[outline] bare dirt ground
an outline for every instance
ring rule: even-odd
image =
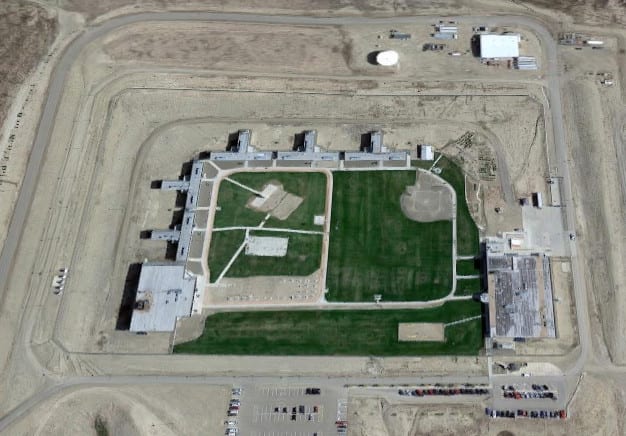
[[[0,56],[2,60],[0,64],[0,75],[2,79],[0,83],[0,124],[3,124],[9,107],[16,95],[19,88],[25,81],[28,75],[43,56],[54,39],[57,25],[55,17],[50,15],[48,11],[41,7],[34,4],[15,1],[5,1],[0,4]]]
[[[317,0],[313,2],[306,0],[284,0],[274,1],[270,4],[262,0],[240,0],[230,1],[226,3],[220,0],[197,0],[193,1],[179,0],[113,0],[106,2],[99,2],[95,0],[65,0],[63,6],[68,10],[82,13],[91,19],[95,19],[99,16],[103,17],[146,10],[200,10],[257,13],[261,10],[265,13],[274,14],[336,15],[344,15],[367,14],[374,15],[409,14],[468,13],[474,5],[470,2],[454,0],[440,0],[436,1],[420,0],[404,0],[392,3],[382,0],[346,0],[339,2],[331,0]],[[504,4],[514,10],[521,10],[520,6]]]
[[[46,91],[45,83],[51,68],[47,61],[56,53],[53,44],[58,26],[56,14],[32,3],[14,1],[0,2],[0,167],[0,243],[4,242],[6,231],[12,212],[12,207],[20,188],[24,170],[30,151],[30,145],[34,135],[34,127],[38,120],[40,106]]]
[[[36,408],[31,418],[12,429],[13,434],[46,435],[89,434],[132,435],[152,435],[156,436],[192,434],[223,435],[223,424],[230,394],[231,386],[162,385],[164,386],[128,386],[116,388],[93,388],[79,389],[59,397],[55,397]],[[96,420],[100,420],[100,428],[106,429],[108,433],[96,432]],[[171,401],[172,397],[176,397],[176,401]]]
[[[274,276],[270,277],[262,276],[242,279],[238,278],[223,278],[219,284],[211,284],[205,292],[203,306],[207,307],[228,304],[233,306],[255,304],[286,304],[309,303],[319,301],[323,294],[323,287],[320,282],[321,278],[321,272],[317,271],[311,275],[302,277]]]
[[[163,66],[175,67],[183,65],[187,68],[198,68],[212,70],[235,70],[245,63],[245,70],[276,74],[285,73],[314,74],[332,71],[337,75],[349,75],[351,71],[346,64],[344,36],[338,27],[319,28],[302,26],[278,28],[274,26],[253,24],[244,26],[236,23],[199,23],[181,28],[179,23],[148,23],[137,26],[132,26],[116,34],[104,48],[105,53],[114,59],[141,65],[158,63]],[[322,52],[319,47],[330,48]]]
[[[431,173],[423,171],[417,171],[417,176],[415,185],[408,187],[402,195],[400,199],[401,208],[405,216],[412,220],[419,222],[431,222],[441,220],[452,220],[455,211],[454,204],[456,199],[453,195],[454,191],[438,177],[435,176]]]

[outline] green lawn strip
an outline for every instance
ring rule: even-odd
[[[479,240],[479,234],[476,225],[469,212],[468,206],[465,200],[465,181],[463,171],[453,162],[445,156],[438,161],[437,166],[443,170],[439,175],[453,187],[457,195],[457,253],[460,255],[473,255],[478,252]]]
[[[327,286],[330,291],[326,296],[329,301],[373,301],[375,294],[382,294],[383,301],[413,301],[428,300],[445,296],[451,289],[452,260],[451,255],[452,225],[450,221],[419,223],[408,219],[401,211],[400,198],[406,187],[415,183],[416,172],[412,171],[356,171],[334,172],[333,201],[327,282]]]
[[[174,353],[213,354],[289,355],[373,355],[382,356],[405,355],[476,355],[482,344],[482,331],[480,319],[452,326],[445,330],[446,342],[397,342],[398,322],[450,322],[481,314],[481,305],[473,301],[454,301],[437,308],[413,310],[365,310],[287,311],[227,312],[209,316],[206,320],[204,332],[198,339],[174,346]]]
[[[423,169],[426,170],[430,169],[434,162],[434,160],[429,161],[423,160],[411,160],[411,166],[417,168]]]
[[[275,275],[306,276],[320,269],[322,239],[322,235],[255,231],[251,231],[250,236],[257,236],[285,237],[289,239],[287,253],[284,257],[258,256],[250,256],[242,252],[227,273],[225,277],[277,276]]]
[[[480,273],[480,270],[475,267],[475,260],[473,259],[467,260],[457,260],[456,267],[456,271],[457,275],[476,275]]]
[[[455,294],[457,296],[461,296],[472,295],[481,292],[481,283],[480,278],[476,278],[472,279],[457,279],[457,284]]]
[[[208,265],[210,272],[210,276],[211,282],[215,282],[239,247],[240,247],[244,240],[245,235],[245,231],[241,230],[233,230],[229,231],[212,232],[208,260]]]
[[[325,210],[326,176],[321,173],[302,173],[276,172],[248,173],[244,172],[233,174],[230,178],[256,190],[261,191],[268,182],[273,181],[281,183],[286,192],[302,197],[303,201],[297,209],[284,221],[272,217],[266,222],[266,227],[274,227],[313,230],[320,230],[323,228],[313,224],[314,215],[323,215]],[[254,194],[226,180],[221,181],[217,203],[220,209],[216,211],[214,224],[214,228],[237,226],[256,226],[262,221],[266,214],[246,207],[247,202]]]

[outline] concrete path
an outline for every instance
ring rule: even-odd
[[[239,230],[244,230],[248,231],[259,230],[273,232],[280,232],[289,233],[304,234],[323,235],[326,233],[322,231],[303,230],[284,228],[286,229],[280,228],[265,227],[259,226],[254,227],[246,226],[234,226],[232,227],[227,227],[215,228],[211,231],[216,232],[230,231]]]

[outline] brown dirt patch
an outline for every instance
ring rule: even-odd
[[[246,71],[269,73],[294,73],[347,75],[351,73],[344,58],[344,39],[339,29],[334,27],[282,26],[257,24],[207,23],[177,23],[144,23],[127,28],[115,33],[104,47],[105,52],[114,59],[130,62],[165,65],[174,67],[182,65],[191,68],[240,71],[244,64]]]
[[[24,82],[30,72],[45,53],[55,37],[57,23],[55,18],[49,17],[46,11],[42,8],[33,4],[19,2],[0,2],[0,56],[1,60],[0,67],[0,123],[4,123],[7,111],[18,89]]]
[[[450,187],[441,179],[428,172],[418,170],[415,185],[407,187],[405,191],[400,198],[401,208],[405,216],[412,220],[419,222],[431,222],[443,220],[451,220],[455,210],[453,206],[454,200],[453,192]]]

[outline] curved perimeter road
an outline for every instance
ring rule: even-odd
[[[0,258],[0,288],[3,302],[17,247],[22,235],[38,179],[43,157],[50,139],[58,107],[63,93],[67,75],[75,60],[87,44],[121,27],[139,22],[160,21],[215,21],[285,25],[392,25],[409,24],[430,25],[439,18],[426,16],[377,18],[355,17],[320,17],[286,16],[220,13],[201,13],[165,12],[161,13],[146,13],[118,17],[87,29],[66,48],[54,70],[49,86],[47,99],[44,106],[21,188]],[[563,125],[556,44],[550,33],[543,25],[531,18],[520,16],[470,17],[454,17],[459,23],[475,25],[523,26],[532,30],[540,39],[547,63],[548,97],[553,128],[555,148],[560,174],[563,178],[564,200],[570,206],[565,208],[568,228],[573,229],[575,219]],[[590,347],[590,338],[586,298],[581,272],[580,260],[577,256],[575,244],[571,243],[576,307],[581,343],[581,352],[575,364],[567,372],[570,376],[580,373],[587,359]],[[0,420],[0,431],[50,394],[40,392]],[[160,380],[165,383],[185,380],[185,377],[163,376]],[[67,379],[57,384],[59,392],[65,386],[70,387],[77,382]],[[123,378],[128,383],[140,382],[140,376]],[[110,377],[108,382],[115,385],[117,378]],[[104,379],[99,383],[107,383]]]

